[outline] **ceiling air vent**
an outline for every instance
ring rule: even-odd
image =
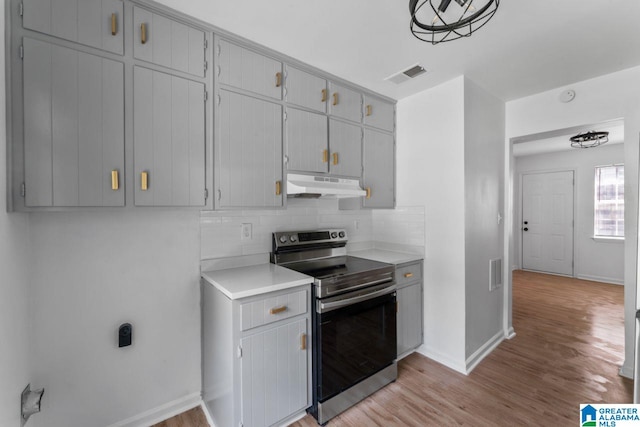
[[[414,78],[422,74],[426,73],[425,68],[418,64],[417,64],[407,69],[392,75],[386,78],[385,80],[392,82],[396,84],[399,84]]]

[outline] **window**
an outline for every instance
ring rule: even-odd
[[[595,168],[595,198],[594,217],[594,237],[615,237],[620,238],[624,237],[624,165],[613,165],[611,166],[603,166]]]

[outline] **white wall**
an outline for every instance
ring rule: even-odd
[[[0,426],[20,427],[20,412],[19,401],[20,393],[31,380],[28,363],[29,338],[28,329],[31,313],[28,301],[29,287],[27,273],[29,228],[26,214],[7,214],[5,193],[6,183],[6,137],[5,100],[4,7],[0,7],[0,158],[0,344]],[[32,381],[33,388],[40,385]]]
[[[503,339],[503,292],[501,288],[490,291],[489,287],[490,269],[490,259],[503,258],[504,223],[498,220],[499,215],[503,217],[504,189],[504,135],[505,103],[465,78],[464,107],[465,133],[464,140],[465,223],[466,315],[466,350],[467,366],[473,365],[482,354],[488,344]]]
[[[426,244],[424,274],[424,344],[421,350],[427,356],[460,371],[465,371],[465,240],[464,139],[464,77],[459,77],[440,86],[399,101],[397,107],[397,203],[401,206],[423,206],[425,211],[425,240]]]
[[[32,302],[30,308],[33,325],[31,338],[34,356],[30,359],[34,382],[46,387],[42,416],[32,425],[41,427],[105,426],[126,420],[143,424],[150,420],[138,419],[141,414],[172,402],[178,405],[198,402],[201,387],[200,368],[199,213],[195,211],[167,211],[160,209],[138,209],[134,211],[110,210],[101,211],[30,214]],[[117,347],[117,327],[126,321],[133,325],[133,345],[122,349]]]
[[[594,149],[585,149],[526,156],[516,158],[515,164],[514,209],[514,245],[516,249],[514,255],[514,265],[522,266],[521,238],[522,210],[521,182],[523,174],[531,172],[544,172],[566,170],[575,170],[575,182],[576,204],[574,209],[575,229],[574,256],[574,275],[579,278],[619,284],[624,284],[624,241],[597,241],[593,239],[594,209],[594,167],[624,162],[624,144],[602,145]]]
[[[614,119],[624,118],[625,128],[624,156],[625,160],[625,229],[626,237],[624,247],[625,314],[625,362],[621,371],[628,376],[632,375],[633,369],[636,292],[638,226],[638,174],[640,123],[640,66],[627,70],[576,83],[568,87],[576,91],[576,98],[571,103],[563,103],[558,100],[558,95],[564,88],[560,88],[509,102],[506,108],[506,135],[507,145],[511,138],[587,124],[594,124]]]

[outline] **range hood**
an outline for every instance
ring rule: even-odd
[[[297,174],[288,174],[287,179],[287,196],[294,197],[306,197],[313,198],[317,197],[348,198],[359,197],[367,194],[360,186],[359,180],[355,179],[349,179],[324,176],[317,176]]]

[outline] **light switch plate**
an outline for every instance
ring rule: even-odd
[[[241,240],[248,240],[252,239],[252,224],[250,223],[243,223],[241,227]]]

